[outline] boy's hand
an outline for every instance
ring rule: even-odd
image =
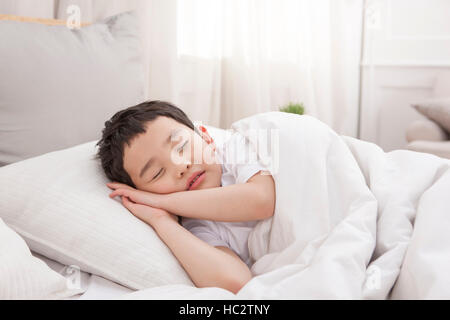
[[[177,223],[178,223],[178,216],[172,214],[164,210],[156,208],[151,207],[146,205],[135,203],[129,199],[125,196],[121,196],[122,204],[135,216],[140,219],[149,224],[153,227],[156,223],[162,219],[171,219]]]
[[[110,189],[115,190],[109,195],[112,199],[117,196],[129,198],[132,202],[149,206],[156,208],[160,208],[161,198],[162,195],[139,190],[131,187],[125,184],[119,183],[108,183],[106,184]]]

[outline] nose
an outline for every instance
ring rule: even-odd
[[[185,172],[186,174],[189,170],[191,166],[191,164],[184,164],[180,165],[180,168],[178,172],[178,176],[179,178],[183,178],[184,177],[185,179]]]

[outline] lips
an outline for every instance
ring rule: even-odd
[[[194,186],[194,184],[199,178],[201,176],[206,172],[204,171],[196,171],[198,172],[194,172],[188,180],[186,186],[186,190],[188,190],[192,187],[190,186]]]

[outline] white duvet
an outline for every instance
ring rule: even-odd
[[[256,136],[249,133],[248,129],[274,129],[279,138],[278,153],[274,151],[273,156],[278,158],[277,168],[272,170],[276,186],[276,207],[274,217],[258,223],[250,235],[248,243],[250,254],[255,262],[251,269],[254,276],[237,295],[219,288],[197,288],[184,285],[173,285],[141,290],[122,296],[128,299],[356,299],[450,299],[450,161],[432,155],[402,150],[386,153],[374,144],[339,135],[323,123],[312,117],[276,112],[269,112],[239,120],[231,128],[246,136],[253,146],[257,146]]]

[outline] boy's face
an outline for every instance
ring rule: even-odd
[[[137,189],[155,193],[164,194],[188,190],[189,186],[188,181],[194,173],[204,172],[198,182],[193,185],[190,190],[195,190],[218,187],[221,185],[222,168],[220,164],[215,163],[213,144],[209,144],[193,130],[171,118],[161,116],[146,124],[147,130],[130,141],[130,147],[125,143],[123,160],[124,168],[134,183]]]

